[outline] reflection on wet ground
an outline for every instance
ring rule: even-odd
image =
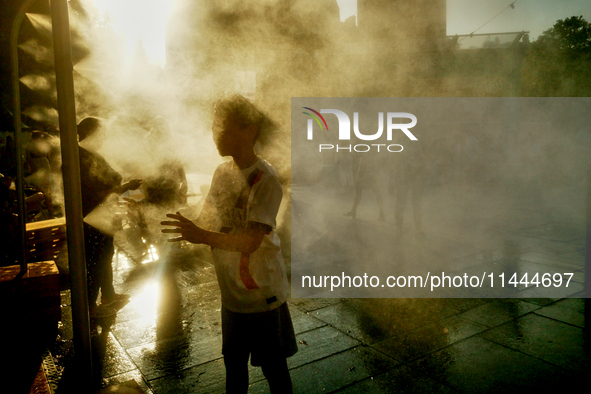
[[[288,361],[296,392],[365,392],[442,393],[520,392],[560,390],[568,392],[587,380],[591,364],[585,318],[585,301],[577,289],[570,298],[553,299],[544,297],[511,299],[469,298],[429,299],[415,298],[393,299],[290,299],[290,306],[300,351]],[[207,249],[185,247],[168,251],[168,259],[145,258],[142,264],[135,264],[120,250],[114,261],[116,291],[130,295],[131,299],[112,321],[103,321],[94,326],[95,367],[102,387],[133,380],[147,393],[201,393],[224,392],[225,372],[221,355],[220,298],[214,271]],[[567,268],[576,272],[575,280],[581,290],[584,277],[584,235],[560,222],[534,224],[526,220],[519,226],[504,229],[506,242],[487,248],[477,244],[449,243],[456,246],[455,257],[462,267],[474,267],[480,264],[498,264],[519,267],[543,265],[557,269]],[[60,336],[51,350],[54,359],[62,374],[57,393],[78,392],[68,382],[72,332],[69,292],[62,292],[63,320],[59,328]],[[268,386],[260,370],[250,367],[250,393],[268,392]],[[382,229],[383,223],[365,221],[364,240],[371,240],[371,229]]]

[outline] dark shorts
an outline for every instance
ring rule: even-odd
[[[271,362],[280,358],[288,358],[298,351],[292,322],[287,303],[285,303],[271,311],[256,313],[238,313],[230,311],[222,306],[222,331],[223,343],[222,352],[225,356],[251,354],[251,365],[260,366],[267,361]]]

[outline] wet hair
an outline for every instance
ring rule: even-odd
[[[95,133],[101,126],[103,122],[100,118],[92,116],[83,119],[77,126],[78,139],[81,141]]]
[[[252,104],[253,103],[241,95],[237,94],[233,94],[216,102],[214,106],[214,114],[223,118],[224,119],[231,119],[237,122],[240,127],[247,127],[254,124],[257,128],[257,133],[255,140],[257,139],[266,120],[266,116]]]

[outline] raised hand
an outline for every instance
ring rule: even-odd
[[[139,188],[142,184],[142,179],[132,179],[126,183],[126,186],[128,190],[135,190]]]
[[[178,212],[175,214],[167,214],[167,218],[176,219],[173,221],[162,221],[160,225],[167,226],[171,226],[175,228],[171,228],[161,229],[162,233],[181,234],[177,237],[168,239],[169,242],[187,241],[195,244],[206,243],[207,231],[197,226],[191,221]]]

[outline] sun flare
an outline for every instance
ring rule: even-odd
[[[164,0],[94,0],[94,4],[99,11],[104,21],[111,26],[121,39],[125,54],[129,60],[140,54],[145,54],[150,63],[163,67],[166,63],[166,41],[165,36],[166,26],[176,1]]]

